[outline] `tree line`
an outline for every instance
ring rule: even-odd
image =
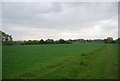
[[[2,43],[2,45],[28,45],[43,44],[64,44],[79,43],[120,43],[120,38],[119,38],[115,40],[114,41],[112,37],[108,37],[105,39],[98,39],[90,40],[92,39],[86,40],[82,39],[78,39],[70,40],[72,39],[66,40],[62,39],[56,40],[51,39],[43,40],[44,39],[36,40],[31,40],[25,41],[27,40],[23,41],[13,41],[12,35],[7,34],[4,32],[0,31],[0,40]]]
[[[49,39],[45,40],[41,39],[42,40],[35,40],[21,41],[14,41],[14,44],[21,45],[29,45],[42,44],[70,44],[71,42],[72,41],[61,39],[57,40]]]

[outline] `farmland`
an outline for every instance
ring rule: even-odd
[[[3,68],[3,79],[117,79],[118,75],[117,72],[118,74],[118,46],[117,44],[113,44],[95,43],[82,43],[80,44],[57,44],[37,45],[22,45],[4,46],[3,45],[2,50]]]

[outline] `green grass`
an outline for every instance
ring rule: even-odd
[[[112,44],[92,43],[84,43],[82,44],[61,44],[41,45],[29,45],[3,46],[3,79],[116,79],[118,76],[118,53],[118,45],[116,44]]]

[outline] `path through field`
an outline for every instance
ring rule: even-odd
[[[116,59],[118,53],[116,52],[118,52],[116,48],[115,50],[115,46],[114,48],[113,45],[105,45],[103,48],[93,51],[94,54],[92,58],[89,58],[92,60],[88,62],[88,67],[84,68],[85,71],[80,73],[78,73],[78,77],[76,78],[81,78],[86,79],[84,78],[90,79],[92,78],[99,79],[103,78],[108,79],[116,79],[118,76],[118,65],[117,67],[118,63],[117,64],[118,60],[117,57]]]

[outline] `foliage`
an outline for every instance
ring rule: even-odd
[[[45,42],[45,44],[54,44],[54,40],[52,39],[47,39]]]
[[[115,42],[120,43],[120,38],[119,38],[115,40],[117,41]]]
[[[61,44],[63,44],[67,42],[63,39],[60,39],[59,42]]]
[[[0,35],[1,33],[0,38],[1,39],[3,40],[1,40],[3,45],[14,45],[13,39],[11,35],[7,34],[4,32],[0,31]]]
[[[39,42],[39,44],[44,44],[45,42],[42,38]]]
[[[7,34],[4,32],[0,31],[1,35],[0,35],[2,39],[2,41],[12,41],[12,36],[8,34]]]
[[[107,43],[114,43],[115,42],[112,37],[106,37],[108,38],[104,40],[106,44]]]
[[[3,41],[2,44],[5,45],[13,45],[16,44],[12,41]]]

